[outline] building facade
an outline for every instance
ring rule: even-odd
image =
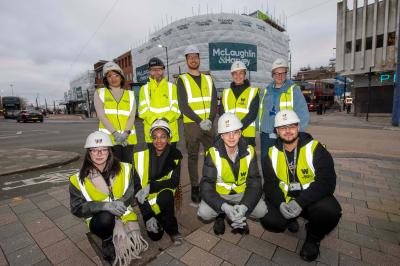
[[[400,0],[376,0],[372,3],[368,5],[368,0],[363,0],[363,6],[357,6],[359,1],[354,0],[352,10],[349,9],[347,0],[337,3],[337,25],[336,48],[336,73],[353,79],[352,96],[354,100],[356,114],[369,112],[376,113],[391,113],[392,109],[395,75],[397,53],[398,49],[396,41],[399,35],[400,4]]]

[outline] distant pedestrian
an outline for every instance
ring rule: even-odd
[[[105,87],[97,89],[94,95],[94,103],[97,115],[99,119],[99,130],[109,135],[113,144],[113,151],[115,155],[120,161],[125,162],[132,163],[133,149],[133,145],[137,143],[136,131],[134,126],[136,109],[136,103],[134,93],[133,91],[124,89],[125,79],[122,69],[115,62],[107,62],[103,67],[103,82]]]

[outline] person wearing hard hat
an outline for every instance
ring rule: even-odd
[[[230,88],[227,88],[223,90],[221,101],[222,102],[220,110],[221,115],[226,112],[230,112],[236,114],[240,118],[243,125],[242,134],[247,143],[255,147],[256,143],[255,139],[256,135],[255,121],[257,117],[259,105],[259,88],[251,87],[249,80],[245,78],[247,69],[245,65],[242,61],[235,61],[231,67],[231,73],[233,81]]]
[[[287,77],[288,66],[286,61],[280,58],[275,60],[272,65],[272,74],[273,82],[271,83],[264,89],[260,104],[258,120],[258,128],[260,133],[261,145],[261,160],[267,155],[268,148],[274,145],[277,137],[274,127],[275,114],[281,110],[294,110],[298,115],[300,119],[300,130],[304,132],[309,122],[309,113],[306,101],[299,87]]]
[[[133,145],[137,143],[136,131],[134,126],[136,109],[136,105],[134,93],[133,91],[124,89],[125,79],[122,69],[115,62],[107,62],[103,67],[103,82],[105,87],[97,89],[94,95],[94,104],[97,115],[99,119],[99,130],[109,135],[113,144],[113,152],[120,161],[132,163]]]
[[[213,144],[215,136],[215,132],[213,128],[213,122],[216,116],[217,104],[217,93],[211,76],[200,73],[199,69],[200,65],[200,51],[196,46],[190,45],[185,50],[185,54],[188,72],[179,76],[177,80],[178,98],[179,106],[180,110],[183,115],[184,129],[187,152],[188,152],[188,167],[191,184],[191,200],[195,203],[200,203],[198,168],[198,156],[201,142],[204,151],[208,150]]]
[[[171,129],[171,143],[174,147],[179,140],[178,121],[180,114],[177,97],[177,92],[176,85],[166,80],[164,77],[165,64],[159,58],[155,57],[150,59],[148,65],[150,76],[148,82],[140,88],[139,97],[139,107],[138,111],[139,117],[143,119],[144,126],[145,140],[148,145],[152,145],[152,139],[150,133],[150,128],[154,121],[158,119],[162,119],[166,121]]]
[[[197,214],[202,220],[207,221],[215,220],[213,228],[215,235],[225,234],[225,217],[227,217],[234,233],[249,234],[249,229],[246,220],[248,217],[257,218],[263,218],[267,212],[267,208],[265,203],[262,198],[262,186],[257,163],[256,154],[253,146],[247,144],[243,138],[241,130],[243,126],[239,118],[234,114],[229,112],[222,115],[218,121],[218,132],[221,138],[216,141],[214,146],[208,150],[204,164],[203,171],[203,177],[200,184],[201,195],[202,199],[199,205]]]
[[[182,155],[180,151],[170,144],[172,132],[167,122],[159,119],[154,121],[149,130],[153,142],[145,150],[134,153],[134,168],[135,166],[134,179],[136,198],[141,211],[148,235],[153,241],[157,241],[161,239],[165,231],[170,237],[175,246],[182,244],[182,237],[178,230],[178,225],[175,213],[174,196],[180,182],[180,163],[182,159]]]
[[[80,218],[85,218],[91,232],[102,239],[102,251],[104,259],[113,263],[120,262],[123,258],[128,266],[133,259],[139,258],[141,252],[147,250],[148,244],[141,236],[137,216],[133,210],[131,204],[134,194],[134,186],[131,177],[132,166],[128,163],[120,162],[113,154],[111,149],[113,144],[108,134],[99,131],[95,131],[88,136],[84,146],[86,152],[82,166],[79,172],[73,175],[69,179],[70,207],[72,214]]]
[[[333,195],[336,184],[336,174],[332,157],[323,145],[316,140],[308,133],[300,132],[300,119],[293,110],[282,110],[277,113],[274,124],[278,137],[275,145],[269,148],[268,154],[262,161],[264,181],[264,191],[268,208],[268,214],[260,220],[265,229],[274,232],[283,232],[286,228],[292,232],[296,232],[300,229],[296,218],[300,216],[308,220],[305,226],[307,236],[299,255],[306,261],[313,261],[318,257],[320,241],[336,227],[341,217],[341,207]]]

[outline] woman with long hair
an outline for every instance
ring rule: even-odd
[[[142,238],[137,220],[137,216],[131,206],[133,200],[134,190],[133,181],[131,177],[132,169],[132,165],[127,163],[121,163],[112,153],[111,148],[113,145],[108,135],[99,131],[91,133],[87,138],[85,145],[86,152],[82,166],[79,172],[70,177],[70,184],[69,188],[70,196],[70,206],[72,214],[81,218],[85,218],[91,232],[102,239],[102,250],[104,259],[122,265],[129,265],[132,259],[140,258],[140,253],[146,250],[148,246],[147,242]]]
[[[137,142],[136,132],[134,127],[136,108],[135,96],[133,91],[124,89],[125,81],[124,75],[122,70],[115,62],[107,62],[103,67],[103,82],[105,87],[97,89],[94,95],[94,104],[97,115],[99,119],[99,130],[109,135],[110,138],[113,144],[113,153],[120,161],[130,163],[132,162],[133,147]]]

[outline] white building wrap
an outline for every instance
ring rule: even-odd
[[[247,76],[250,80],[252,85],[262,88],[272,80],[271,73],[271,66],[273,61],[278,58],[287,59],[289,47],[289,38],[287,34],[278,30],[261,19],[244,15],[221,13],[196,16],[179,20],[172,23],[151,35],[149,41],[131,51],[132,55],[134,73],[136,82],[144,82],[147,77],[147,64],[150,58],[158,57],[166,63],[166,49],[158,46],[160,45],[167,46],[170,81],[176,74],[187,72],[184,50],[189,45],[196,45],[200,51],[201,64],[200,71],[209,71],[215,83],[216,88],[220,90],[230,86],[231,81],[230,66],[234,61],[239,60],[243,61],[249,70]]]

